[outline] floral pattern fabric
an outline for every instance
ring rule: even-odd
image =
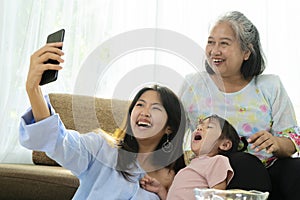
[[[240,135],[247,138],[258,131],[265,130],[277,136],[286,137],[292,139],[298,151],[300,144],[300,132],[297,126],[296,118],[292,104],[278,76],[274,75],[261,75],[253,78],[248,85],[238,92],[230,93],[225,93],[219,90],[210,77],[206,72],[189,75],[186,79],[186,82],[181,91],[180,96],[187,112],[189,129],[187,134],[194,130],[199,120],[211,115],[216,114],[228,120],[236,129]],[[263,150],[259,152],[255,152],[249,145],[247,151],[255,155],[268,167],[276,158],[272,155]],[[190,141],[187,136],[185,147],[188,150]]]

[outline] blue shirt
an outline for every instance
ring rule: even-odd
[[[118,149],[111,144],[109,144],[105,138],[104,133],[97,134],[92,132],[84,135],[72,130],[67,130],[60,119],[59,115],[55,113],[47,98],[51,113],[51,116],[38,122],[34,122],[32,111],[30,110],[23,115],[21,119],[19,135],[20,142],[25,148],[46,152],[48,156],[56,161],[65,168],[71,170],[72,173],[79,178],[80,185],[73,198],[81,200],[91,199],[94,200],[99,199],[118,200],[159,200],[159,197],[154,193],[149,192],[141,188],[139,184],[139,179],[145,175],[145,171],[140,167],[138,163],[134,164],[131,173],[136,174],[132,178],[132,182],[127,181],[116,168]]]

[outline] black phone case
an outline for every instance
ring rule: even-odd
[[[58,72],[58,70],[45,70],[43,74],[39,85],[43,85],[54,81],[57,80]],[[64,36],[65,30],[63,29],[60,30],[51,34],[47,37],[47,43],[62,42],[63,42],[64,38]],[[59,64],[59,62],[55,60],[50,59],[44,63]],[[62,49],[61,47],[60,49]]]

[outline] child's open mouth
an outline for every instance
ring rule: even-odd
[[[202,136],[198,134],[197,136],[197,133],[194,137],[194,140],[201,140],[202,138]]]

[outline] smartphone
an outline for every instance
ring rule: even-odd
[[[58,72],[58,70],[45,70],[43,74],[39,85],[43,85],[54,81],[57,80]],[[55,32],[51,34],[47,37],[47,43],[63,42],[65,33],[65,30],[63,29],[60,30]],[[57,64],[58,66],[59,62],[55,60],[50,59],[44,63],[46,63]],[[62,48],[63,47],[59,48],[62,49]]]

